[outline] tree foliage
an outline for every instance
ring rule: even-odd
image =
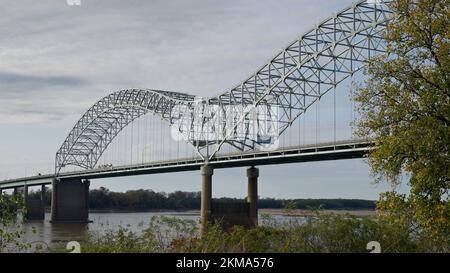
[[[436,243],[443,242],[442,249],[448,249],[450,210],[448,200],[450,176],[450,159],[449,155],[450,143],[450,69],[449,65],[450,11],[450,0],[394,0],[391,5],[397,15],[393,21],[389,23],[386,33],[387,48],[388,54],[372,59],[366,71],[369,79],[364,86],[357,91],[355,96],[360,116],[357,126],[359,136],[375,138],[377,148],[369,154],[369,163],[378,181],[385,179],[397,186],[406,176],[411,190],[407,196],[392,192],[383,194],[380,199],[379,208],[386,216],[391,216],[394,221],[404,220],[411,229],[418,231],[428,239],[433,238]]]
[[[0,253],[9,252],[23,251],[30,247],[30,246],[22,241],[22,237],[24,233],[20,228],[22,223],[22,218],[18,217],[18,211],[22,211],[22,216],[25,212],[23,200],[20,195],[9,196],[0,191]]]
[[[91,209],[116,209],[135,210],[158,209],[200,209],[200,192],[190,192],[178,191],[170,193],[158,192],[141,189],[122,192],[114,192],[104,187],[90,190],[90,194],[89,201]],[[291,203],[291,209],[306,209],[322,207],[323,209],[362,210],[371,210],[375,209],[375,201],[358,199],[288,199],[260,198],[258,201],[258,208],[284,209],[287,203]],[[29,199],[41,199],[40,190],[29,192]],[[50,206],[51,202],[51,190],[47,190],[44,197],[46,206]],[[227,198],[223,197],[217,200],[232,202],[239,202],[245,200],[242,198]]]

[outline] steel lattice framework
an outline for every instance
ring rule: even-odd
[[[191,143],[205,161],[211,160],[224,144],[228,144],[242,151],[256,149],[261,142],[250,134],[250,122],[260,122],[261,116],[252,114],[255,108],[277,108],[277,115],[271,115],[268,109],[263,121],[268,120],[275,124],[277,135],[281,135],[296,119],[325,94],[363,67],[371,57],[385,52],[385,43],[383,36],[387,23],[395,16],[389,6],[391,1],[383,0],[367,0],[358,2],[325,20],[290,44],[250,77],[230,90],[212,98],[199,99],[192,95],[174,92],[145,89],[132,89],[115,92],[101,99],[86,112],[76,124],[56,154],[56,175],[64,166],[73,165],[88,169],[94,168],[100,157],[120,131],[140,116],[151,113],[159,116],[177,129],[187,142]],[[240,134],[236,133],[239,126],[245,128]]]

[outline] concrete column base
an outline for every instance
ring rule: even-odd
[[[53,187],[52,198],[51,221],[53,223],[85,223],[92,222],[88,220],[89,199],[89,188],[90,182],[89,180],[73,179],[63,179],[65,180],[55,181],[52,183]]]

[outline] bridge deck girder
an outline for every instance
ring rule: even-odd
[[[361,158],[371,149],[373,149],[373,142],[369,141],[344,141],[333,143],[324,143],[320,145],[309,145],[293,147],[288,147],[280,150],[268,151],[251,152],[239,154],[233,154],[218,156],[207,163],[216,169],[222,168],[243,167],[267,165],[305,162]],[[166,173],[199,170],[205,163],[203,159],[199,158],[191,158],[187,159],[182,159],[124,166],[119,166],[103,169],[81,170],[82,171],[60,173],[56,179],[62,179],[74,178],[81,179],[95,179],[116,177],[162,173]],[[0,181],[0,189],[8,189],[26,185],[31,186],[51,184],[55,177],[53,174],[44,175]]]

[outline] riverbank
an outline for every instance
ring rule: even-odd
[[[305,217],[312,216],[316,214],[316,212],[311,210],[295,209],[291,210],[279,209],[259,209],[259,213],[262,214],[288,216]],[[320,210],[320,214],[327,215],[349,215],[357,217],[376,217],[376,210]]]
[[[92,213],[148,213],[146,212],[153,213],[176,213],[191,214],[193,215],[198,214],[201,212],[199,210],[185,209],[133,209],[90,209],[89,212]]]
[[[89,211],[92,213],[144,213],[148,212],[153,213],[181,213],[185,215],[200,215],[200,210],[184,209],[144,209],[140,210],[120,209],[94,209]],[[311,210],[297,209],[288,210],[284,209],[259,209],[259,213],[262,214],[288,216],[304,217],[313,216],[316,212]],[[376,210],[351,210],[347,209],[345,210],[320,210],[320,213],[326,215],[349,215],[357,217],[376,217]]]

